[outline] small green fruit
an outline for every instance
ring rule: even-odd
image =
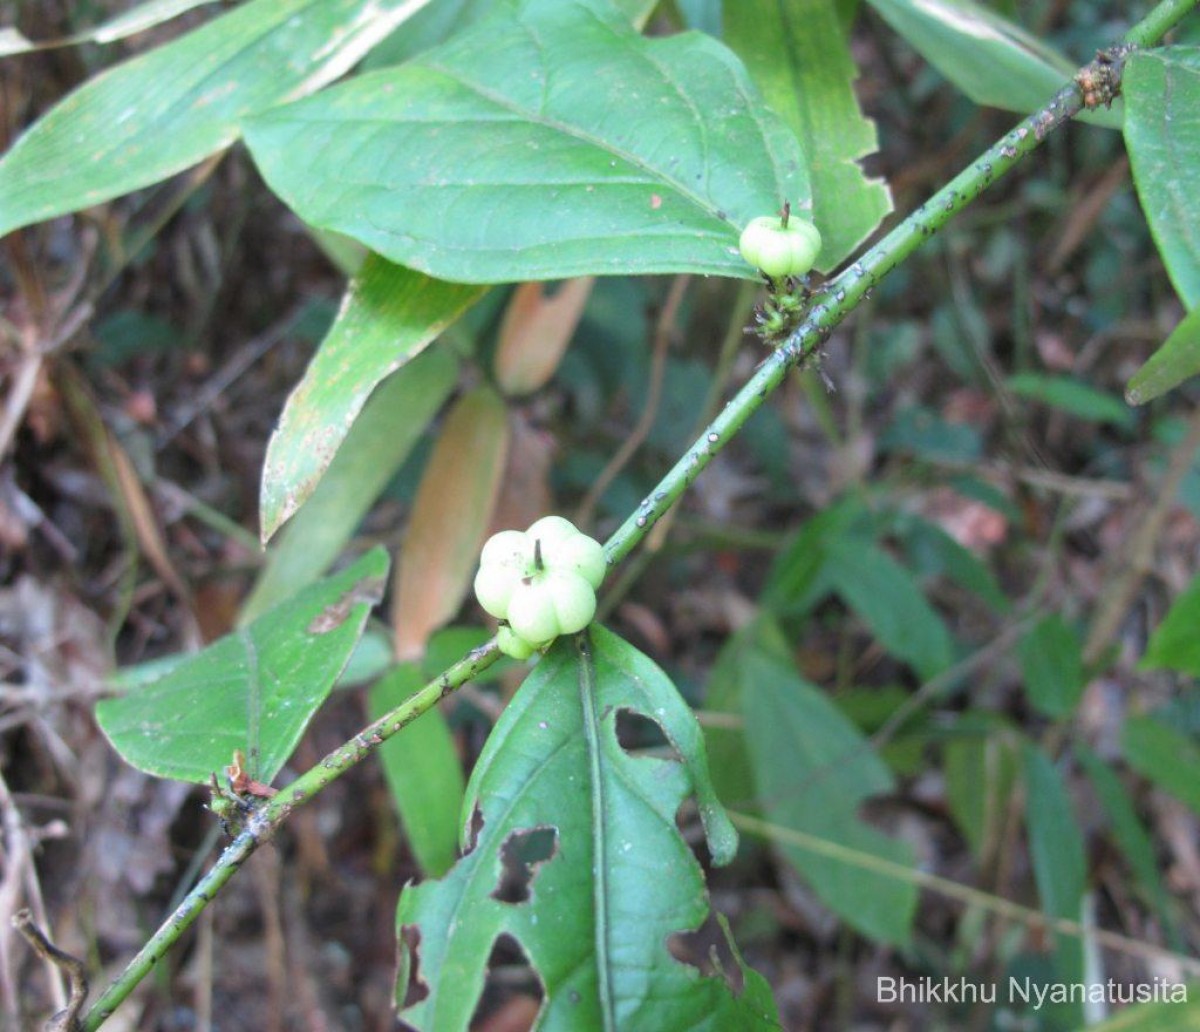
[[[596,605],[595,592],[605,576],[606,562],[601,544],[578,531],[569,521],[555,515],[538,520],[526,532],[504,531],[490,538],[482,550],[480,568],[475,579],[475,592],[484,610],[507,623],[496,640],[503,651],[513,656],[522,646],[511,641],[513,637],[529,649],[524,658],[560,635],[581,631],[594,617]]]
[[[811,269],[821,248],[821,236],[815,225],[798,217],[789,217],[786,227],[779,216],[761,216],[751,220],[742,232],[739,243],[741,254],[747,261],[773,280],[805,274]]]
[[[536,651],[534,646],[519,636],[507,624],[502,624],[497,630],[497,645],[501,652],[517,660],[527,660]]]

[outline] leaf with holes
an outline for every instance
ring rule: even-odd
[[[356,238],[392,260],[450,281],[482,283],[565,278],[590,274],[694,272],[754,278],[755,272],[738,254],[738,232],[753,217],[776,210],[786,198],[797,213],[809,217],[812,203],[806,164],[796,139],[765,105],[738,59],[719,42],[694,32],[646,40],[608,0],[507,0],[486,19],[399,67],[365,75],[302,102],[276,108],[250,121],[246,139],[269,185],[307,221]]]
[[[738,996],[722,978],[706,977],[671,956],[667,940],[695,930],[709,913],[702,871],[676,826],[676,814],[688,796],[695,796],[713,861],[728,864],[736,850],[736,836],[712,789],[700,730],[691,712],[661,670],[622,640],[597,626],[571,640],[559,640],[527,678],[498,721],[471,778],[464,807],[469,850],[444,879],[403,890],[397,917],[402,948],[400,987],[417,999],[401,1015],[416,1029],[466,1029],[483,988],[489,956],[498,939],[513,940],[524,950],[545,991],[538,1029],[754,1030],[778,1027],[768,987],[762,977],[741,966],[744,988]],[[679,757],[632,756],[618,740],[618,716],[624,714],[654,722]]]
[[[340,76],[395,27],[429,0],[254,0],[165,45],[123,63],[90,79],[36,122],[0,160],[0,238],[15,228],[92,205],[153,183],[181,171],[237,140],[245,116],[315,91]]]
[[[358,641],[370,609],[381,596],[388,565],[387,553],[378,547],[336,575],[318,582],[240,631],[222,638],[172,667],[159,678],[138,682],[123,696],[100,702],[95,710],[99,725],[125,760],[139,769],[158,776],[203,783],[231,762],[235,749],[246,753],[250,775],[269,783],[289,758],[312,714],[324,701]]]

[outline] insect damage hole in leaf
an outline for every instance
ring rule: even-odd
[[[541,826],[514,832],[505,839],[500,849],[501,871],[496,887],[490,894],[492,898],[504,903],[517,904],[527,902],[531,895],[531,887],[541,865],[550,860],[558,853],[558,829],[552,826]]]
[[[719,977],[724,980],[735,996],[740,996],[745,986],[745,976],[732,949],[720,918],[711,911],[702,925],[693,931],[674,933],[667,938],[666,944],[668,951],[675,960],[698,970],[703,977]]]
[[[658,722],[642,713],[628,708],[620,708],[616,714],[615,731],[618,744],[628,754],[635,755],[639,752],[652,751],[656,756],[678,763],[683,763],[681,755]]]
[[[488,1027],[510,1027],[501,1020],[505,1015],[525,1014],[530,1023],[541,1007],[546,993],[536,970],[519,941],[511,933],[503,932],[496,937],[486,964],[485,986],[469,1025],[472,1029]],[[519,1027],[531,1027],[527,1024]]]
[[[401,1009],[411,1006],[426,998],[429,994],[429,986],[421,974],[421,931],[419,925],[411,924],[401,926],[398,931],[401,949],[396,984],[396,1000]]]

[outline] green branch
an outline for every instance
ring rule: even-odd
[[[814,360],[831,333],[881,280],[950,220],[1082,108],[1083,100],[1074,82],[1057,93],[1046,106],[1025,119],[814,296],[803,321],[784,344],[771,354],[639,507],[614,533],[604,548],[611,567],[632,550],[795,366]],[[246,859],[277,830],[294,809],[302,805],[451,692],[493,664],[500,656],[494,641],[475,650],[385,716],[380,718],[253,812],[246,827],[82,1019],[83,1032],[94,1032],[163,956]],[[1165,0],[1126,35],[1127,44],[1152,46],[1200,0]]]

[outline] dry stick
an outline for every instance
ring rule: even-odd
[[[786,844],[864,871],[868,871],[924,888],[972,906],[978,907],[1035,929],[1046,929],[1077,938],[1093,940],[1115,951],[1152,960],[1167,960],[1196,975],[1200,975],[1200,960],[1174,951],[1112,932],[1098,929],[1065,918],[1051,918],[1033,909],[940,876],[792,829],[730,810],[729,815],[734,825],[749,833],[773,842]]]
[[[795,366],[812,360],[835,326],[844,320],[872,288],[997,179],[1009,171],[1082,108],[1082,96],[1074,82],[1058,92],[1045,107],[1026,118],[815,296],[802,324],[761,366],[651,494],[605,544],[609,566],[619,563],[642,539]],[[88,1012],[82,1026],[85,1032],[94,1032],[167,951],[255,849],[270,838],[295,808],[304,804],[380,745],[500,657],[495,640],[473,651],[388,714],[377,720],[255,811],[245,829]],[[1125,39],[1143,47],[1156,41],[1189,12],[1200,0],[1164,0]]]
[[[1094,617],[1083,652],[1084,662],[1089,665],[1097,661],[1119,630],[1126,613],[1135,600],[1143,580],[1152,568],[1154,551],[1167,518],[1174,505],[1181,483],[1191,468],[1193,458],[1200,445],[1200,409],[1189,419],[1187,435],[1173,451],[1166,473],[1159,485],[1157,495],[1131,539],[1128,551],[1128,560],[1115,580],[1104,592],[1102,606]]]
[[[53,1016],[44,1026],[44,1032],[78,1032],[82,1027],[79,1016],[85,1003],[89,990],[86,968],[82,961],[54,946],[34,920],[30,910],[22,910],[12,917],[12,924],[27,941],[38,956],[62,970],[67,977],[70,993],[66,1008]]]

